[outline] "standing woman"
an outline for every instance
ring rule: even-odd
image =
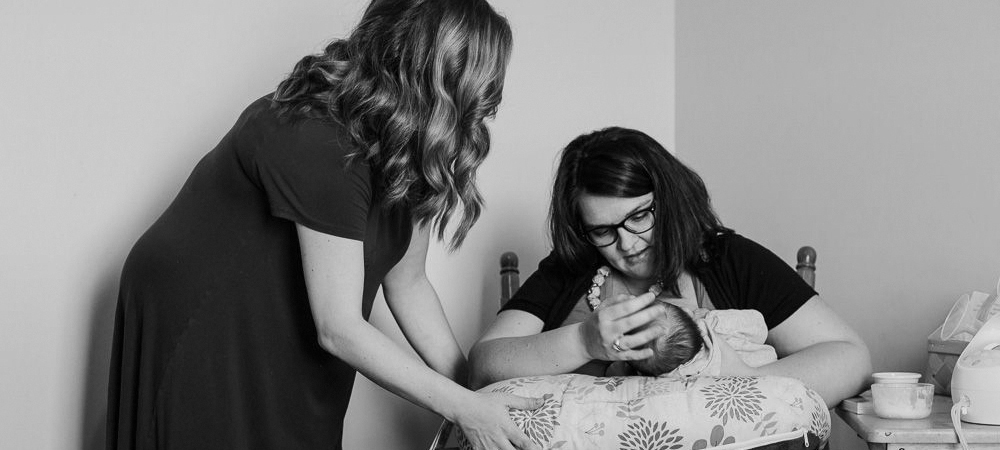
[[[476,448],[538,448],[507,418],[508,407],[534,408],[538,401],[504,395],[486,395],[463,389],[466,362],[425,273],[425,258],[431,232],[443,241],[450,216],[461,213],[449,246],[457,249],[480,214],[482,201],[475,185],[475,172],[489,150],[489,136],[484,121],[494,115],[500,99],[511,43],[510,26],[483,0],[374,0],[349,38],[332,42],[323,53],[303,58],[274,92],[250,104],[218,146],[200,161],[174,201],[133,247],[122,272],[109,387],[108,448],[342,449],[343,422],[357,370],[383,387],[458,424]],[[379,285],[397,322],[423,362],[399,347],[367,322]]]

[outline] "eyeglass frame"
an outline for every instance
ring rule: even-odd
[[[644,208],[631,213],[620,222],[616,224],[602,225],[589,228],[585,228],[581,227],[581,233],[586,241],[595,247],[600,248],[606,247],[614,244],[619,240],[618,229],[624,229],[630,233],[636,235],[649,231],[656,225],[655,214],[651,215],[651,223],[648,228],[638,231],[633,230],[626,225],[629,220],[635,216],[644,213],[651,213],[655,212],[655,204],[651,204],[648,208]],[[612,231],[613,239],[608,244],[599,245],[590,237],[590,233],[596,230],[606,228]]]

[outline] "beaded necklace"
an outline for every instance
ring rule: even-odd
[[[603,302],[600,297],[601,293],[601,288],[605,282],[607,277],[610,273],[608,266],[602,266],[597,269],[597,272],[592,279],[592,284],[587,295],[587,302],[592,312]],[[662,281],[658,281],[649,287],[648,292],[652,293],[657,297],[662,291]]]

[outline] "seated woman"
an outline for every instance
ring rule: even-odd
[[[820,395],[827,406],[860,392],[870,372],[869,352],[862,340],[789,266],[766,248],[724,227],[710,204],[708,192],[699,176],[646,134],[625,128],[609,128],[575,138],[562,153],[552,197],[549,225],[554,249],[505,306],[470,352],[472,386],[479,387],[501,380],[529,376],[580,373],[602,376],[610,362],[646,359],[654,353],[644,345],[664,334],[660,327],[643,327],[657,318],[657,308],[645,308],[657,298],[651,291],[662,291],[661,297],[691,308],[757,310],[768,325],[767,342],[777,351],[778,360],[758,367],[749,367],[723,339],[715,343],[720,359],[719,374],[733,376],[775,375],[797,379]],[[603,268],[620,281],[621,293],[601,292],[594,275]]]

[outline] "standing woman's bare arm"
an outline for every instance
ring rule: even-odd
[[[429,243],[430,229],[426,227],[415,228],[407,252],[386,276],[382,283],[384,295],[389,308],[408,341],[428,366],[440,373],[463,385],[467,384],[466,359],[455,337],[442,307],[438,296],[426,275],[426,256]]]
[[[507,406],[522,408],[538,407],[537,403],[511,396],[488,396],[467,390],[430,368],[409,352],[405,351],[363,318],[362,305],[364,275],[363,242],[321,233],[297,224],[304,274],[309,301],[321,346],[382,387],[418,405],[431,410],[460,425],[478,449],[497,448],[506,450],[539,448],[512,423],[507,414]]]

